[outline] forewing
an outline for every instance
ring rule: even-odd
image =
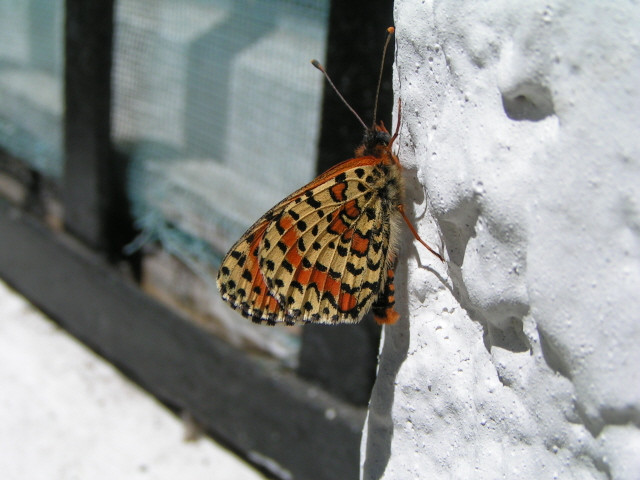
[[[280,306],[270,320],[288,322],[355,323],[360,321],[380,292],[384,284],[387,251],[389,244],[389,207],[382,200],[376,189],[383,180],[374,158],[365,157],[342,163],[340,170],[333,170],[333,174],[311,184],[289,200],[266,227],[258,252],[260,270],[270,291]]]

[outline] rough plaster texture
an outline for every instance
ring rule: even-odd
[[[362,478],[367,479],[467,478],[582,479],[640,479],[640,57],[640,7],[636,2],[582,1],[440,1],[398,0],[395,7],[397,49],[395,87],[403,106],[399,155],[407,171],[407,204],[423,237],[444,250],[448,262],[441,264],[425,250],[406,244],[398,272],[397,296],[403,317],[399,324],[385,328],[379,370],[362,444]]]

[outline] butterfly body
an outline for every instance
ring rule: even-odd
[[[224,259],[219,270],[217,282],[223,299],[244,316],[258,323],[357,323],[372,307],[378,323],[394,323],[399,315],[393,310],[393,267],[397,253],[403,189],[400,163],[391,150],[392,138],[381,123],[366,131],[364,142],[356,151],[356,156],[333,167],[308,184],[287,197],[261,217],[235,244]]]

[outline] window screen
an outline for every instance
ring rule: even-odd
[[[161,245],[161,250],[144,257],[147,287],[164,293],[212,329],[239,343],[265,350],[282,359],[294,361],[297,342],[295,331],[256,326],[221,304],[215,284],[216,269],[224,253],[255,220],[278,201],[313,178],[315,172],[323,78],[308,62],[313,58],[324,59],[329,0],[235,0],[229,1],[119,0],[116,10],[114,73],[113,137],[117,147],[131,158],[128,191],[135,220],[142,233],[133,248],[151,244]]]
[[[29,166],[47,177],[59,179],[62,173],[62,133],[63,17],[63,0],[0,0],[0,108],[0,144],[4,150],[27,161]]]

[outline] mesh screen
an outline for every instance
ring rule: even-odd
[[[62,171],[62,116],[63,112],[62,91],[63,51],[63,0],[0,0],[0,147],[27,162],[33,168],[50,178],[60,178]]]
[[[308,62],[313,58],[324,59],[329,0],[190,0],[119,0],[116,11],[113,136],[118,147],[126,151],[132,161],[129,179],[129,193],[136,222],[143,233],[138,242],[159,241],[164,250],[177,258],[207,281],[210,297],[219,297],[215,288],[215,270],[222,256],[247,227],[275,203],[314,177],[323,78]],[[229,329],[242,328],[250,322],[229,319]],[[227,308],[214,306],[221,316],[236,315]]]

